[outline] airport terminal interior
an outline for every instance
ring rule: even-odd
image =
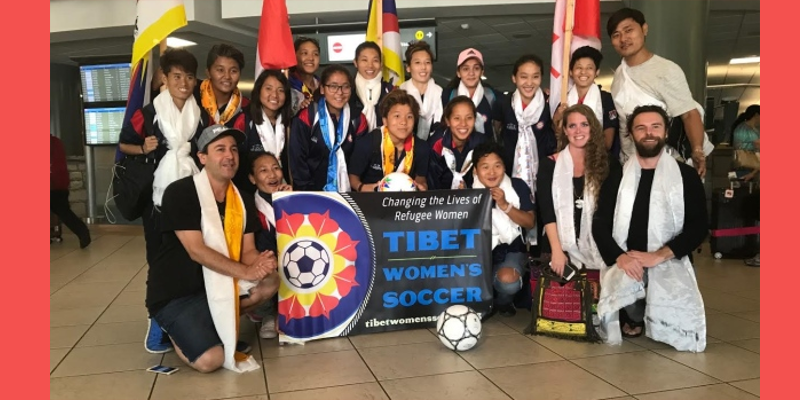
[[[473,349],[461,352],[449,350],[441,342],[434,327],[324,339],[297,345],[259,337],[260,324],[241,317],[239,338],[253,347],[250,353],[261,367],[256,371],[238,373],[223,369],[205,375],[186,366],[174,352],[151,354],[143,348],[148,322],[145,295],[148,269],[142,221],[127,221],[108,197],[125,101],[92,100],[86,86],[97,66],[112,68],[117,80],[128,84],[136,5],[134,1],[51,0],[51,134],[63,140],[69,174],[70,207],[89,226],[92,243],[82,249],[76,235],[65,227],[55,240],[51,231],[50,260],[50,399],[63,399],[381,399],[751,399],[760,397],[760,268],[745,263],[746,256],[716,255],[708,238],[693,254],[695,273],[705,308],[708,344],[702,353],[684,352],[646,337],[625,338],[621,345],[583,342],[523,333],[531,321],[531,311],[520,307],[512,317],[495,314],[483,321],[481,338]],[[607,91],[621,60],[604,29],[609,16],[623,7],[643,9],[651,29],[650,51],[676,61],[684,70],[695,98],[705,110],[705,130],[716,149],[708,156],[705,186],[709,216],[714,192],[730,190],[729,168],[733,158],[731,125],[748,106],[760,103],[760,61],[733,61],[760,55],[760,1],[740,0],[602,0],[599,5],[603,61],[596,82]],[[433,79],[442,87],[454,76],[460,51],[472,47],[482,51],[485,82],[509,96],[516,88],[511,79],[514,62],[522,53],[537,53],[550,68],[555,1],[551,0],[396,0],[402,45],[422,38],[433,46]],[[250,97],[255,80],[254,67],[262,2],[258,0],[185,0],[188,24],[171,35],[173,46],[187,49],[199,60],[198,79],[205,79],[205,56],[215,43],[231,44],[244,53],[246,63],[238,85],[243,95]],[[339,62],[355,73],[352,53],[366,32],[368,0],[306,1],[286,0],[293,37],[310,36],[320,41],[320,69]],[[173,374],[157,374],[146,370],[157,365],[180,368]],[[99,131],[87,131],[89,118],[105,119]],[[757,248],[757,234],[744,240]],[[672,30],[679,37],[690,42],[670,41]],[[749,184],[734,182],[738,194]],[[549,87],[546,73],[541,87]]]

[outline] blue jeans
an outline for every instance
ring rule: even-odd
[[[507,252],[503,261],[493,264],[493,271],[494,275],[493,284],[496,294],[495,303],[499,305],[504,305],[512,303],[514,295],[522,288],[522,276],[524,273],[524,266],[527,261],[527,254],[520,252]],[[500,281],[497,274],[501,268],[511,268],[515,270],[520,277],[514,282],[509,283]]]

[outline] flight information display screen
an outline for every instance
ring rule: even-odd
[[[83,101],[86,103],[116,101],[127,101],[130,84],[130,65],[126,63],[120,63],[118,64],[109,64],[85,65],[80,67],[81,80],[83,93]]]
[[[94,145],[117,144],[124,119],[125,111],[125,107],[112,107],[110,108],[103,108],[85,109],[84,114],[86,137],[86,145]]]

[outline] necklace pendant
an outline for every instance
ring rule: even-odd
[[[575,200],[575,207],[579,209],[582,209],[584,205],[584,200],[582,199],[579,199]]]

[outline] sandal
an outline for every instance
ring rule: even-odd
[[[623,337],[628,338],[633,338],[640,337],[644,332],[644,321],[638,322],[631,321],[629,320],[624,323],[621,327],[621,333]],[[626,333],[626,326],[629,330],[633,330],[639,328],[639,332],[634,334]]]

